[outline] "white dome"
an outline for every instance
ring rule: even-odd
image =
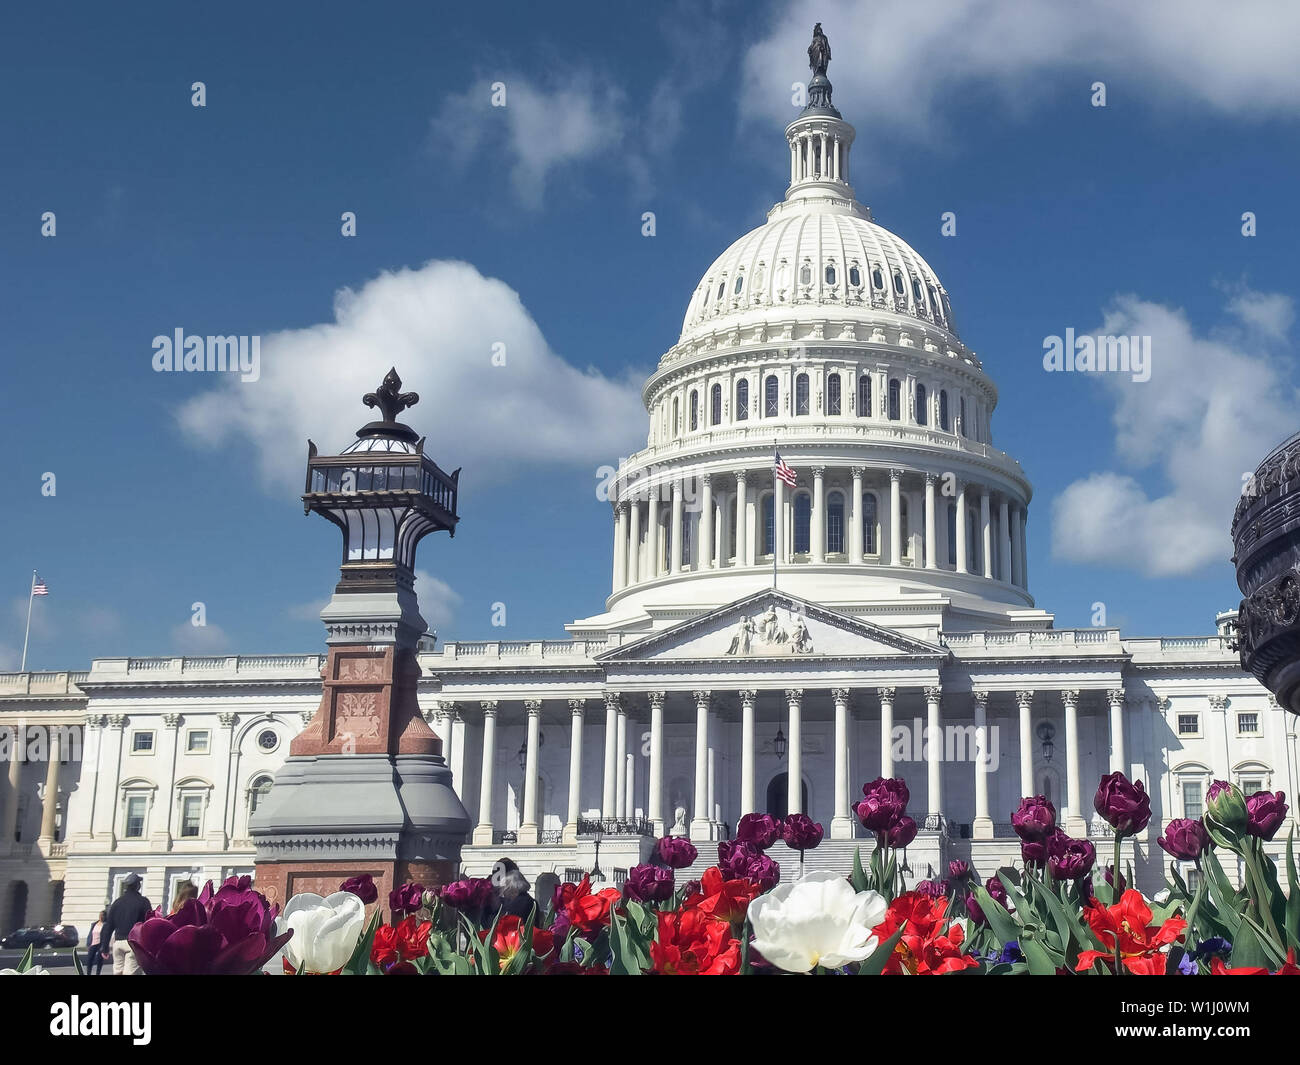
[[[913,248],[889,231],[874,223],[863,206],[830,200],[806,200],[781,203],[767,223],[746,234],[724,251],[705,272],[688,306],[682,328],[682,341],[700,327],[711,329],[717,324],[762,308],[796,308],[802,305],[823,311],[829,307],[884,310],[906,315],[937,325],[956,337],[948,295],[933,270]]]

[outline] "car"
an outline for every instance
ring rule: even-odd
[[[60,924],[53,926],[44,926],[18,929],[0,941],[0,948],[9,949],[26,949],[29,945],[36,949],[62,948],[75,947],[79,944],[79,933],[73,925]]]

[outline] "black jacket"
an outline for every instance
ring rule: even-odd
[[[113,903],[108,912],[100,942],[106,947],[111,936],[115,935],[119,941],[125,941],[132,928],[147,919],[153,911],[153,905],[140,892],[128,890]]]

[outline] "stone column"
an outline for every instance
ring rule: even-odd
[[[498,704],[497,700],[485,700],[480,702],[483,718],[483,735],[481,759],[479,809],[478,822],[473,832],[472,843],[476,846],[489,846],[494,842],[493,827],[494,782],[496,759],[496,719]]]
[[[850,550],[850,563],[859,564],[864,561],[863,476],[865,471],[863,467],[851,467],[852,483]]]
[[[896,691],[894,687],[879,688],[880,708],[881,756],[880,775],[887,780],[896,776],[892,752],[893,707]]]
[[[710,691],[695,691],[694,696],[696,703],[696,724],[694,797],[689,828],[691,840],[707,842],[710,838],[710,812],[708,808],[708,764]]]
[[[611,819],[615,817],[616,801],[616,777],[617,773],[616,750],[617,719],[620,706],[620,696],[615,693],[605,693],[606,710],[602,800],[601,809],[601,819]]]
[[[0,854],[9,854],[14,846],[14,838],[17,828],[18,809],[21,792],[21,777],[24,760],[12,756],[9,761],[7,776],[8,782],[8,789],[2,817],[0,821]],[[20,722],[15,728],[15,745],[22,744],[25,750],[24,723]]]
[[[993,576],[992,557],[992,535],[990,509],[990,497],[987,488],[982,488],[980,499],[980,518],[981,524],[983,576],[991,580]]]
[[[1020,546],[1019,551],[1021,571],[1021,586],[1027,590],[1028,586],[1027,565],[1027,510],[1024,510],[1019,527]]]
[[[925,688],[925,697],[927,705],[927,741],[928,797],[926,827],[938,829],[942,822],[942,768],[943,740],[940,713],[941,689],[937,686]]]
[[[900,565],[902,556],[901,501],[901,483],[902,471],[898,469],[890,469],[889,473],[890,481],[890,539],[889,564],[893,566]]]
[[[56,826],[60,761],[60,731],[56,728],[51,728],[49,743],[47,747],[47,766],[44,793],[42,803],[42,816],[37,845],[46,853],[53,842]]]
[[[537,845],[540,837],[540,828],[538,818],[538,767],[541,700],[524,700],[524,707],[527,717],[526,758],[524,776],[523,814],[517,837],[520,845]]]
[[[788,790],[787,813],[802,813],[802,751],[801,728],[801,706],[803,693],[801,689],[790,689],[785,692],[788,706]]]
[[[626,798],[627,711],[625,706],[620,703],[616,719],[616,745],[615,812],[614,817],[621,819],[627,817]]]
[[[972,827],[972,834],[974,839],[992,839],[994,834],[993,823],[989,815],[988,779],[989,743],[987,716],[988,692],[976,691],[973,695],[974,724],[976,735],[975,766],[975,815]]]
[[[670,548],[669,555],[669,574],[679,574],[681,568],[682,538],[684,509],[683,508],[683,492],[681,480],[677,480],[672,483],[672,494],[669,539]]]
[[[567,844],[576,844],[578,833],[578,822],[581,815],[581,785],[585,704],[585,699],[570,699],[569,703],[571,720],[568,808],[563,840]]]
[[[1021,508],[1016,506],[1011,513],[1011,537],[1013,564],[1012,575],[1012,582],[1021,588],[1025,587],[1023,572],[1023,566]]]
[[[635,754],[633,750],[628,750],[625,755],[625,768],[624,803],[625,817],[629,819],[635,819],[635,801],[636,789],[635,766]],[[635,726],[635,719],[630,719],[631,724]]]
[[[657,486],[650,489],[647,507],[646,554],[643,570],[643,579],[653,579],[660,575],[660,551],[659,542],[660,520],[660,505]]]
[[[1067,804],[1068,812],[1066,830],[1071,836],[1082,837],[1086,831],[1086,820],[1083,816],[1081,802],[1078,716],[1077,707],[1079,692],[1075,690],[1062,690],[1061,696],[1065,711],[1065,737],[1067,761]]]
[[[619,592],[626,584],[628,515],[628,507],[626,501],[619,500],[615,505],[615,511],[616,519],[615,523],[613,592]]]
[[[663,746],[665,691],[653,691],[648,694],[650,706],[650,743],[647,817],[652,821],[652,829],[656,837],[661,837],[665,834],[662,796],[663,778]]]
[[[835,792],[830,835],[832,839],[848,839],[853,837],[854,831],[849,802],[849,688],[836,688],[831,691],[835,712],[834,735],[834,780]]]
[[[956,556],[956,572],[963,574],[968,573],[967,517],[966,509],[965,483],[961,482],[958,486],[956,501],[956,518],[955,522],[956,544],[955,552]]]
[[[1033,765],[1034,765],[1032,723],[1032,709],[1034,694],[1033,690],[1021,690],[1016,693],[1019,722],[1020,788],[1022,797],[1030,797],[1036,794]]]
[[[630,511],[629,536],[627,547],[627,573],[626,584],[631,585],[637,583],[639,579],[640,530],[641,510],[639,502],[634,499],[629,502]]]
[[[740,815],[755,812],[755,706],[758,693],[754,690],[741,690],[739,694],[742,714],[741,723],[741,773]]]
[[[925,568],[934,569],[938,565],[937,554],[936,489],[936,477],[928,472],[925,476]]]
[[[736,506],[734,519],[736,532],[736,565],[752,564],[747,552],[746,519],[747,506],[748,500],[746,471],[741,470],[736,473]]]
[[[714,510],[712,492],[711,474],[703,474],[701,478],[701,512],[699,526],[699,542],[696,546],[697,565],[695,570],[701,570],[713,567],[714,551]]]
[[[810,527],[811,551],[811,561],[816,562],[825,562],[825,521],[824,466],[814,466],[813,470],[814,478],[814,487]]]
[[[718,839],[720,835],[718,831],[719,818],[717,816],[716,785],[716,748],[711,744],[708,749],[707,756],[707,807],[712,839]],[[711,734],[716,737],[717,733],[717,721],[711,721]]]
[[[1007,499],[1003,497],[999,504],[999,534],[1001,547],[1000,552],[1001,556],[999,570],[999,578],[1006,583],[1012,583],[1013,565],[1011,555],[1011,544],[1009,522],[1009,508]]]
[[[1110,746],[1110,772],[1119,771],[1129,775],[1124,732],[1124,691],[1120,689],[1112,689],[1107,692],[1109,708]]]

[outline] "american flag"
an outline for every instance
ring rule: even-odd
[[[37,576],[34,581],[32,592],[32,596],[44,596],[48,595],[48,591],[46,583]]]
[[[797,483],[797,476],[795,471],[786,463],[782,459],[778,451],[775,454],[775,476],[791,487],[796,487]]]

